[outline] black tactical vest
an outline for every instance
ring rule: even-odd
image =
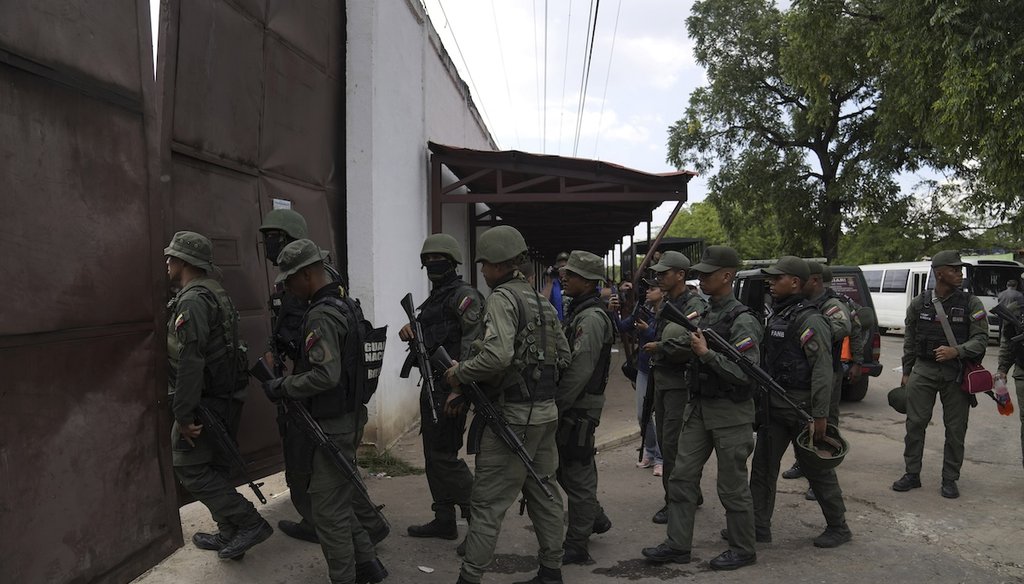
[[[925,302],[918,317],[916,333],[916,349],[918,358],[931,361],[935,360],[934,350],[941,346],[945,346],[949,344],[932,300],[931,291],[925,291],[920,298]],[[947,317],[955,339],[958,344],[965,343],[969,339],[970,319],[968,312],[968,295],[961,290],[955,290],[949,298],[942,302],[942,306]]]
[[[279,357],[283,356],[289,359],[294,363],[298,363],[302,357],[303,327],[303,318],[309,304],[288,293],[283,284],[276,284],[275,291],[271,296],[268,302],[272,317],[271,342]],[[330,264],[325,262],[324,267],[332,281],[343,285],[340,273]],[[279,374],[283,372],[283,362],[279,367]]]
[[[332,307],[337,314],[337,318],[346,323],[347,329],[344,345],[338,348],[341,353],[338,357],[342,360],[342,374],[336,387],[309,398],[308,405],[311,415],[316,419],[324,419],[336,417],[355,410],[356,404],[354,392],[349,390],[353,384],[352,375],[357,366],[356,362],[360,357],[356,326],[348,304],[341,296],[338,287],[333,287],[328,293],[314,297],[306,314],[315,306],[326,304]],[[311,369],[307,353],[303,350],[296,372],[305,372]],[[308,325],[304,317],[301,330],[306,330]]]
[[[439,346],[444,346],[448,354],[458,359],[461,354],[462,332],[457,303],[459,297],[468,294],[475,298],[474,290],[471,285],[459,278],[455,278],[448,282],[434,287],[426,300],[419,308],[418,320],[424,333],[424,343],[427,348],[431,352]]]
[[[600,311],[610,328],[614,332],[614,327],[609,316],[604,309],[602,301],[597,293],[593,293],[574,299],[570,313],[566,316],[563,330],[567,339],[572,339],[572,333],[575,326],[574,320],[577,315],[582,315],[584,311],[593,307]],[[599,357],[593,372],[584,387],[584,393],[594,395],[603,395],[608,382],[610,366],[611,342],[607,342],[602,345]]]
[[[765,371],[783,387],[788,390],[799,391],[811,391],[811,366],[804,352],[800,341],[801,327],[809,315],[817,310],[816,306],[803,299],[783,308],[778,314],[772,316],[767,325],[762,345],[762,361]]]
[[[745,386],[739,386],[730,384],[721,379],[711,368],[701,363],[699,359],[693,359],[693,366],[688,373],[692,395],[704,399],[718,399],[726,397],[738,403],[751,399],[756,386],[752,383]],[[728,341],[731,337],[732,324],[738,316],[750,310],[746,305],[738,304],[726,316],[706,329],[715,331],[719,336]]]

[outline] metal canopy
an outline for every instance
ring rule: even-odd
[[[615,246],[641,222],[650,221],[652,211],[664,201],[686,201],[686,184],[696,174],[689,171],[660,174],[648,173],[601,161],[514,151],[488,151],[459,148],[429,142],[432,169],[430,190],[432,233],[442,231],[441,210],[443,204],[470,204],[471,239],[470,246],[474,245],[476,226],[512,225],[521,231],[535,255],[549,261],[561,250],[582,249],[601,255]],[[447,167],[458,179],[450,184],[442,185],[442,166]],[[487,210],[480,214],[476,209],[476,203],[486,204]]]

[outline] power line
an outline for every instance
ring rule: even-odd
[[[503,46],[501,39],[500,30],[497,20],[496,11],[496,7],[493,0],[492,1],[492,17],[495,29],[497,42],[499,47],[499,52],[502,71],[504,77],[509,108],[512,112],[511,116],[516,140],[516,146],[518,150],[522,148],[518,130],[518,117],[515,113],[512,101],[509,81],[508,76],[508,71],[505,65]]]
[[[601,127],[606,100],[607,91],[610,77],[610,73],[614,52],[617,29],[621,7],[621,0],[618,0],[616,15],[613,29],[613,33],[606,75],[605,85],[603,90],[599,120],[595,137],[594,157],[597,158],[598,143],[600,137]]]
[[[489,129],[494,127],[484,107],[482,97],[476,86],[472,76],[467,62],[457,40],[454,30],[448,18],[442,2],[437,0],[437,3],[440,8],[445,21],[445,26],[449,31],[458,53],[464,65],[466,75],[473,93],[480,100],[474,100],[474,102],[480,110],[485,122]]]
[[[590,66],[591,68],[594,43],[600,3],[600,0],[591,0],[592,8],[592,14],[588,21],[588,34],[586,52],[583,71],[581,78],[581,82],[580,93],[573,149],[573,156],[577,156],[580,135],[582,124],[582,117],[585,106],[585,101],[589,80]]]
[[[547,52],[548,44],[548,0],[545,0],[544,5],[544,55],[543,70],[544,74],[543,81],[543,97],[542,108],[543,130],[542,134],[543,138],[543,145],[542,152],[547,153],[546,140],[546,132],[547,126],[546,122],[547,106],[547,70],[548,56]]]
[[[535,67],[536,93],[538,105],[538,123],[540,127],[541,136],[542,141],[543,129],[539,110],[541,106],[541,94],[540,96],[541,86],[540,77],[541,71],[541,67],[539,63],[540,55],[540,50],[538,36],[538,27],[536,5],[536,0],[533,0],[532,6],[532,10],[534,34],[535,62],[537,66]]]
[[[560,112],[557,153],[561,155],[561,145],[564,111],[565,92],[568,66],[569,43],[571,28],[572,0],[570,0],[567,22],[566,43],[564,57],[565,61],[563,67],[563,78],[562,95],[559,107]]]

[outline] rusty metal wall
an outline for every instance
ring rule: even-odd
[[[163,240],[157,164],[157,138],[148,0],[34,0],[30,2],[0,0],[0,250],[0,372],[0,580],[7,582],[125,582],[180,546],[181,534],[169,468],[168,427],[159,402],[166,391],[163,308],[166,284],[161,260]]]
[[[161,16],[161,46],[158,73],[162,104],[162,158],[169,188],[163,235],[167,238],[175,231],[188,228],[208,235],[215,243],[214,260],[224,271],[224,283],[242,315],[242,333],[251,348],[264,351],[269,331],[268,299],[276,269],[264,259],[258,231],[262,216],[272,208],[274,199],[287,201],[307,219],[313,240],[344,259],[343,135],[344,3],[337,0],[165,0]],[[244,410],[239,437],[240,445],[255,474],[266,474],[281,469],[281,456],[274,409],[254,383]]]

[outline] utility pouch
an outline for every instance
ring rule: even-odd
[[[570,411],[560,419],[556,437],[560,460],[564,462],[570,462],[587,463],[595,456],[595,436],[597,421],[581,413]]]

